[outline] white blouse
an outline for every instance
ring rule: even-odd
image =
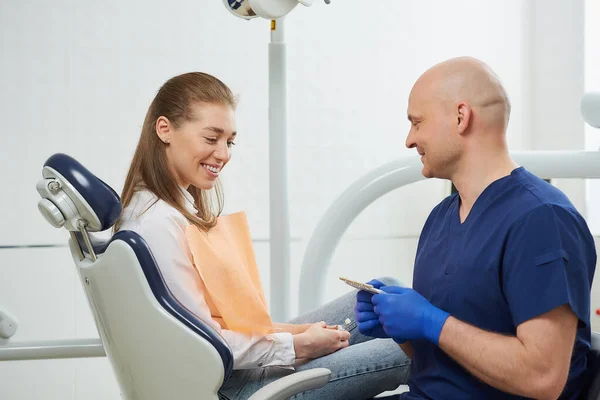
[[[223,329],[211,316],[210,310],[205,300],[201,279],[193,263],[192,255],[188,246],[185,230],[190,223],[180,212],[162,200],[156,201],[156,196],[148,191],[140,191],[135,193],[130,204],[123,212],[123,223],[120,229],[135,231],[146,241],[151,250],[167,286],[175,298],[184,306],[219,332],[229,345],[234,357],[234,369],[245,369],[277,365],[290,366],[296,361],[292,335],[286,331],[267,335],[249,335]],[[186,201],[186,208],[193,213],[197,213],[192,196],[182,188]]]

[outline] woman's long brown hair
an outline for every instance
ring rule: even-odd
[[[214,190],[206,191],[190,185],[188,191],[193,197],[198,214],[193,214],[185,209],[183,195],[175,177],[168,164],[165,145],[156,134],[156,123],[159,116],[164,116],[177,128],[184,122],[193,119],[191,105],[200,103],[221,104],[236,109],[236,100],[230,89],[218,79],[206,73],[192,72],[173,77],[160,88],[149,108],[144,121],[140,138],[127,175],[121,197],[123,209],[129,205],[135,192],[141,190],[147,190],[179,211],[193,224],[206,231],[216,224],[216,218],[223,210],[223,195],[220,183],[217,179]],[[123,222],[121,216],[114,227],[115,232],[119,230]]]

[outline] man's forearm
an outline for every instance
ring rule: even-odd
[[[539,398],[541,394],[548,385],[549,374],[540,366],[544,365],[538,361],[545,356],[541,354],[532,354],[517,337],[507,336],[485,331],[465,323],[453,317],[449,317],[442,330],[439,340],[439,347],[451,357],[479,379],[500,390],[510,393],[528,397]]]

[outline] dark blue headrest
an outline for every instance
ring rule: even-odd
[[[54,169],[59,173],[73,186],[92,208],[101,223],[101,230],[109,229],[118,219],[122,211],[122,205],[118,194],[110,187],[73,158],[65,154],[57,153],[50,157],[44,165]]]

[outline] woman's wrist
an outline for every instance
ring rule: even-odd
[[[307,349],[311,348],[310,347],[310,338],[304,333],[294,334],[292,335],[295,354],[295,358],[298,359],[310,358]]]

